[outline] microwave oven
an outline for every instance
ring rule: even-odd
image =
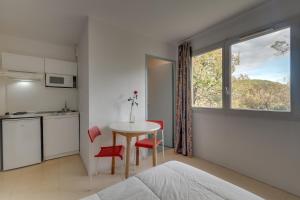
[[[45,77],[45,86],[48,87],[68,88],[76,88],[76,76],[69,75],[51,74],[47,73]]]

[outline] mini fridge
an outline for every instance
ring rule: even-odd
[[[7,119],[2,119],[2,164],[3,170],[8,170],[26,166],[42,162],[41,127],[41,121],[40,116],[36,118],[29,118]]]

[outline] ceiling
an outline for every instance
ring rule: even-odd
[[[206,29],[222,21],[232,17],[261,4],[264,0],[0,0],[0,34],[6,34],[34,39],[63,44],[72,45],[78,42],[84,26],[88,15],[123,29],[127,29],[163,42],[174,43]]]

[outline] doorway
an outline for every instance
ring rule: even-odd
[[[174,103],[175,73],[175,61],[170,60],[153,56],[146,56],[146,62],[147,72],[146,76],[147,84],[147,96],[146,100],[147,110],[146,118],[150,120],[164,120],[165,124],[164,129],[164,133],[165,147],[173,148],[174,146]],[[157,136],[161,138],[161,135]]]

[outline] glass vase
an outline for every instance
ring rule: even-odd
[[[130,110],[129,122],[131,123],[135,123],[135,110],[133,105]]]

